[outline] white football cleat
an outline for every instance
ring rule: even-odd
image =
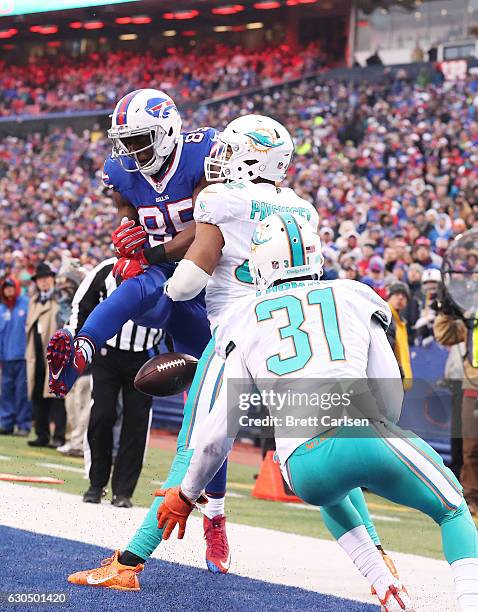
[[[377,595],[381,605],[381,612],[415,612],[411,599],[405,587],[400,583],[396,583],[389,586],[383,598]]]

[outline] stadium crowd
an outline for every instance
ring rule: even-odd
[[[441,257],[452,239],[467,228],[478,227],[478,169],[476,149],[478,138],[478,79],[473,75],[460,84],[412,82],[400,71],[377,83],[325,82],[315,79],[218,103],[188,109],[183,116],[186,130],[209,124],[221,129],[233,117],[249,112],[268,113],[288,126],[296,142],[296,156],[289,173],[288,184],[316,205],[320,215],[326,278],[347,277],[365,281],[384,297],[391,282],[404,282],[410,295],[407,313],[410,341],[417,335],[413,329],[426,300],[421,285],[423,271],[440,267]],[[5,137],[0,145],[0,235],[3,251],[0,261],[0,275],[10,271],[26,285],[38,261],[46,260],[57,270],[66,249],[87,268],[111,255],[110,233],[117,221],[110,197],[100,181],[102,161],[108,153],[110,145],[97,129],[78,134],[71,130],[57,131],[47,135],[33,134],[27,138]],[[426,273],[431,283],[436,281],[436,275]]]
[[[287,179],[288,185],[315,204],[320,216],[325,279],[350,278],[367,283],[389,302],[394,317],[389,336],[406,380],[412,376],[409,345],[433,342],[441,259],[451,240],[468,228],[478,228],[478,77],[471,75],[464,82],[449,84],[440,78],[411,80],[404,72],[385,72],[379,83],[326,81],[312,78],[215,103],[184,107],[183,122],[187,131],[209,124],[220,129],[238,115],[254,112],[272,115],[289,127],[296,144],[296,154]],[[57,129],[48,134],[34,133],[25,138],[10,136],[0,141],[0,277],[6,279],[1,286],[0,314],[17,308],[18,328],[24,329],[25,317],[30,335],[25,338],[41,365],[48,333],[40,346],[34,327],[29,328],[26,307],[20,302],[7,303],[22,292],[32,294],[32,304],[50,318],[42,331],[62,325],[68,318],[61,313],[81,279],[76,276],[112,256],[111,233],[118,222],[110,194],[101,184],[101,164],[112,146],[97,127],[79,134],[71,129]],[[68,453],[83,453],[65,440],[65,408],[44,404],[45,415],[57,418],[53,445]],[[26,374],[4,364],[20,360],[17,343],[12,343],[10,357],[2,355],[5,382]],[[138,83],[127,82],[109,82],[108,104]],[[56,279],[56,292],[42,286],[62,268]],[[36,406],[37,440],[31,441],[32,445],[43,445]],[[142,83],[179,91],[151,78]],[[17,424],[16,432],[27,436],[29,424]],[[459,382],[455,398],[459,410],[462,394]],[[65,271],[65,263],[73,258],[75,268]],[[2,433],[11,433],[13,425],[4,423]],[[40,368],[39,381],[43,380],[46,368]],[[84,98],[81,103],[104,104]],[[72,91],[80,85],[72,79]],[[95,82],[95,74],[84,77]],[[461,462],[461,448],[455,454]]]
[[[211,49],[186,52],[179,47],[172,47],[163,55],[150,52],[138,53],[123,51],[103,53],[97,52],[81,58],[62,56],[55,58],[36,58],[25,64],[8,63],[8,70],[5,61],[0,61],[0,115],[39,114],[46,112],[57,112],[112,108],[119,97],[132,90],[148,87],[164,90],[179,102],[196,102],[225,95],[249,88],[266,86],[300,77],[304,74],[315,72],[325,65],[327,58],[318,44],[312,44],[293,54],[287,44],[253,51],[234,46],[218,45]]]

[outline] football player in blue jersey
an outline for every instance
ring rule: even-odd
[[[48,360],[50,368],[50,391],[63,398],[99,348],[118,331],[127,320],[131,319],[144,326],[160,326],[170,334],[176,351],[200,356],[210,337],[203,296],[190,301],[181,309],[163,296],[163,285],[175,269],[175,262],[181,259],[194,237],[193,204],[196,195],[207,184],[204,175],[204,159],[216,144],[216,130],[206,127],[186,134],[181,133],[181,119],[173,101],[166,93],[152,89],[141,89],[127,94],[118,102],[112,116],[112,126],[107,133],[113,144],[112,153],[104,164],[103,183],[113,190],[113,198],[122,221],[120,226],[112,235],[118,259],[114,273],[127,280],[94,310],[74,340],[67,330],[59,330],[51,339],[48,349]]]
[[[177,261],[183,257],[194,237],[193,207],[196,195],[207,185],[204,175],[204,160],[217,145],[215,129],[203,128],[187,133],[181,133],[181,119],[173,100],[161,90],[141,89],[127,94],[117,103],[108,135],[113,144],[112,154],[104,164],[103,182],[112,192],[122,222],[112,235],[118,259],[114,272],[125,279],[112,294],[101,302],[88,317],[74,339],[68,329],[61,329],[51,338],[47,351],[51,392],[63,398],[100,348],[130,319],[143,326],[161,328],[167,331],[172,338],[175,350],[199,357],[211,338],[203,294],[187,302],[173,302],[163,294],[163,284],[173,274]],[[212,500],[211,507],[205,514],[204,523],[208,555],[219,549],[228,551],[224,515],[215,508],[224,499],[226,484],[226,465],[211,482],[207,490]],[[178,440],[178,451],[167,480],[177,480],[175,475],[188,450],[181,436]],[[222,520],[213,520],[220,515]]]

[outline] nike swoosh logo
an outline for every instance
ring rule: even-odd
[[[106,582],[111,579],[119,575],[116,573],[103,578],[97,579],[94,578],[90,575],[87,576],[87,583],[91,585],[98,585]]]
[[[230,567],[231,559],[231,555],[230,550],[227,558],[224,564],[224,567],[228,568]]]
[[[51,371],[51,376],[53,380],[58,380],[59,377],[62,371],[62,369],[60,369],[60,371],[56,374],[52,372]]]

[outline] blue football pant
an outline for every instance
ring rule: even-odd
[[[195,376],[190,388],[184,410],[183,420],[177,443],[177,451],[163,488],[168,488],[180,485],[186,473],[193,453],[195,428],[201,421],[201,417],[211,409],[219,392],[222,382],[222,375],[225,363],[215,354],[214,340],[212,337],[198,363]],[[149,558],[162,539],[163,529],[159,529],[157,525],[157,511],[164,498],[156,496],[142,524],[126,548],[130,552],[144,559]],[[226,460],[206,488],[206,492],[216,497],[224,495],[226,490],[227,466]],[[205,410],[198,417],[198,411],[201,407]],[[199,403],[202,396],[202,407]],[[208,405],[203,406],[206,400]]]
[[[348,428],[336,431],[328,438],[315,438],[298,447],[287,461],[287,472],[291,486],[296,494],[309,503],[324,507],[329,516],[334,516],[329,525],[336,540],[345,533],[365,523],[347,496],[350,490],[362,486],[391,501],[420,510],[429,516],[441,527],[444,555],[449,563],[466,558],[478,558],[478,543],[476,529],[462,494],[461,486],[453,474],[444,464],[440,456],[425,442],[410,432],[404,432],[395,427],[379,425],[366,428]]]
[[[189,354],[199,358],[211,337],[203,295],[186,302],[172,302],[163,292],[163,285],[175,269],[170,263],[162,266],[151,266],[142,275],[122,282],[113,293],[94,308],[77,335],[85,336],[92,340],[98,350],[107,340],[113,337],[128,320],[133,320],[137,325],[163,329],[172,337],[175,351]]]

